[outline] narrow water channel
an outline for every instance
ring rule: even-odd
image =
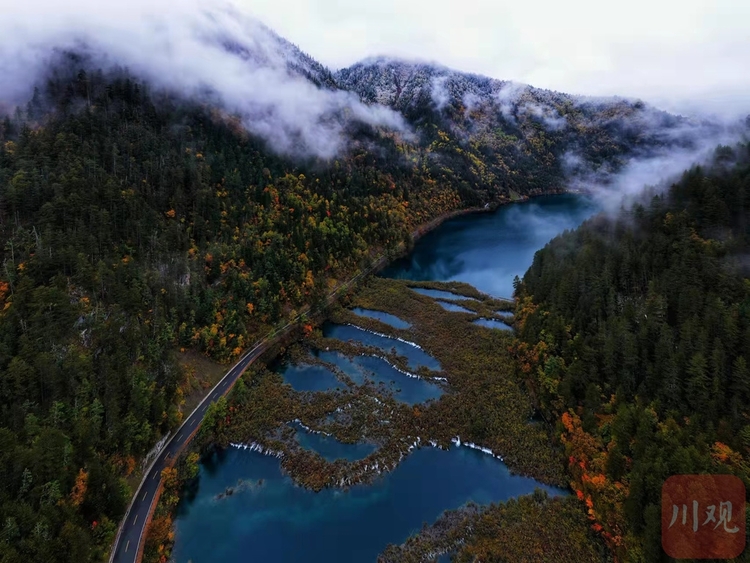
[[[280,470],[280,460],[254,452],[230,449],[202,462],[196,491],[181,501],[176,520],[176,540],[173,555],[177,563],[237,563],[249,561],[310,563],[327,562],[372,562],[388,543],[400,543],[426,523],[433,523],[442,512],[469,502],[490,503],[533,492],[537,486],[557,495],[565,493],[525,477],[511,475],[500,459],[462,446],[445,451],[429,447],[417,448],[395,469],[369,485],[359,485],[347,490],[329,489],[317,493],[298,487]],[[562,231],[574,228],[598,210],[590,200],[574,195],[542,197],[525,204],[506,206],[493,213],[465,216],[449,221],[417,242],[413,253],[389,266],[381,275],[403,279],[466,282],[496,297],[511,297],[513,276],[522,276],[539,248]],[[380,360],[353,361],[330,354],[323,359],[338,366],[358,384],[358,373],[376,373],[374,380],[395,386],[394,397],[409,404],[439,397],[441,388],[420,380],[409,381]],[[324,328],[325,337],[354,340],[405,356],[414,370],[421,365],[437,371],[441,368],[435,359],[409,344],[351,327],[327,323]],[[317,391],[344,386],[325,366],[281,366],[285,379],[298,390]],[[299,434],[299,443],[330,459],[349,458],[366,453],[367,444],[355,446],[341,444],[332,439]],[[358,312],[395,324],[400,319],[358,310]],[[229,487],[236,487],[232,496],[218,498]],[[498,321],[496,328],[508,328]]]

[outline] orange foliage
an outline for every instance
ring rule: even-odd
[[[125,460],[125,474],[126,476],[130,476],[133,472],[135,468],[136,464],[136,459],[132,456],[128,456]]]
[[[178,476],[177,469],[168,467],[161,471],[161,477],[163,481],[165,489],[173,488],[178,482]]]
[[[70,495],[71,504],[76,507],[80,506],[83,502],[87,491],[88,473],[82,468],[80,468],[75,483]]]
[[[578,415],[571,411],[563,413],[560,420],[565,430],[560,437],[568,455],[569,467],[573,480],[572,486],[578,499],[586,503],[588,518],[594,522],[592,529],[602,535],[607,543],[613,548],[622,544],[625,526],[623,518],[623,503],[628,494],[628,487],[624,483],[610,481],[606,476],[608,453],[604,445],[599,439],[585,431]]]
[[[711,448],[711,455],[712,459],[715,464],[726,465],[734,467],[740,470],[744,473],[748,470],[747,464],[741,453],[734,451],[732,448],[725,444],[717,441]]]

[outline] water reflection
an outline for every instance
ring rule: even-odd
[[[350,358],[338,352],[332,351],[323,351],[315,353],[320,359],[336,366],[357,384],[362,386],[367,380],[377,385],[382,385],[391,392],[397,400],[410,404],[422,403],[432,399],[438,399],[443,393],[442,388],[434,382],[424,379],[415,378],[401,372],[380,358],[365,356],[358,356]]]
[[[286,361],[280,361],[274,363],[271,367],[275,372],[280,374],[286,383],[290,384],[295,391],[304,392],[323,392],[333,390],[338,388],[342,389],[346,387],[335,375],[332,371],[322,365],[293,364]]]
[[[459,312],[475,314],[473,313],[475,312],[468,309],[452,303],[448,303],[443,301],[436,301],[437,304],[441,306],[445,310],[451,312]]]
[[[454,300],[471,300],[476,301],[476,299],[457,294],[447,291],[424,288],[413,288],[412,286],[411,290],[415,292],[429,297],[436,298],[440,298]]]
[[[350,461],[355,461],[366,457],[376,450],[376,446],[374,444],[363,442],[352,444],[343,443],[330,436],[320,433],[311,432],[302,427],[300,423],[291,423],[297,430],[295,438],[302,448],[315,451],[325,459],[332,462],[338,459],[344,459]]]
[[[394,315],[384,312],[359,308],[355,308],[351,311],[360,316],[376,319],[397,329],[407,329],[411,327],[411,324]]]
[[[490,295],[507,298],[512,296],[514,275],[521,277],[532,262],[534,254],[550,240],[567,229],[572,229],[599,210],[593,202],[582,196],[568,194],[557,196],[545,196],[526,203],[503,206],[493,213],[468,215],[448,221],[419,240],[411,254],[395,262],[382,272],[383,277],[428,281],[460,281],[465,282]]]
[[[513,328],[501,321],[493,319],[485,319],[484,318],[475,320],[472,324],[481,326],[492,329],[511,331],[513,330]]]
[[[214,563],[244,563],[252,556],[252,560],[279,563],[373,562],[388,543],[401,543],[411,534],[418,531],[424,522],[434,522],[444,510],[456,508],[471,500],[483,504],[502,501],[515,496],[531,493],[538,486],[555,495],[566,494],[560,490],[545,486],[529,478],[511,475],[503,462],[466,447],[445,451],[427,447],[414,451],[395,470],[368,486],[356,486],[345,492],[335,489],[327,489],[317,493],[295,486],[289,477],[281,472],[279,460],[253,452],[231,449],[201,464],[198,487],[194,496],[180,503],[175,521],[176,539],[173,554],[176,563]],[[238,487],[233,495],[217,500],[227,487],[235,487],[240,480],[247,485]]]
[[[346,325],[335,324],[327,321],[323,325],[323,337],[335,338],[345,342],[350,340],[364,345],[378,348],[387,353],[395,350],[396,354],[401,356],[406,357],[409,368],[415,370],[422,366],[434,371],[440,371],[441,367],[439,362],[421,349],[409,343],[386,336],[375,334],[362,328]]]

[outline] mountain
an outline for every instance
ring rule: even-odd
[[[261,22],[244,16],[230,8],[208,12],[209,19],[217,24],[219,28],[212,38],[215,43],[253,66],[263,68],[284,68],[290,75],[304,78],[318,87],[336,89],[337,85],[330,70],[307,54],[297,46],[280,36]],[[222,22],[223,17],[228,17],[230,22]],[[234,27],[238,28],[233,34],[229,31]]]
[[[722,130],[718,124],[668,114],[637,100],[590,98],[565,94],[516,83],[455,71],[439,65],[380,57],[367,60],[336,72],[333,76],[340,87],[355,92],[364,102],[382,104],[400,112],[424,134],[424,143],[439,141],[435,129],[439,128],[449,133],[461,149],[481,160],[484,164],[482,184],[509,185],[515,169],[542,175],[545,181],[559,185],[572,177],[600,173],[597,179],[606,183],[608,173],[615,172],[633,157],[644,158],[678,148],[695,149],[705,138],[718,135]],[[454,161],[458,159],[457,151],[453,151]]]
[[[694,147],[710,128],[625,100],[589,100],[451,71],[437,66],[378,59],[333,73],[265,27],[222,10],[186,14],[177,11],[159,24],[115,33],[111,27],[92,27],[81,41],[74,31],[56,35],[58,54],[20,58],[24,71],[4,75],[0,99],[13,109],[0,117],[0,418],[0,561],[88,562],[103,561],[131,492],[124,480],[157,440],[180,422],[182,397],[202,384],[178,361],[184,348],[230,363],[276,324],[319,302],[333,286],[370,264],[375,257],[400,251],[416,227],[453,210],[561,190],[591,173],[606,178],[635,158],[662,155],[677,147]],[[26,91],[23,103],[3,93]]]

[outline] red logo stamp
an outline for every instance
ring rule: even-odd
[[[746,541],[745,518],[745,485],[738,477],[727,475],[681,475],[668,478],[662,487],[662,545],[667,555],[676,559],[729,559],[738,557],[745,549]]]

